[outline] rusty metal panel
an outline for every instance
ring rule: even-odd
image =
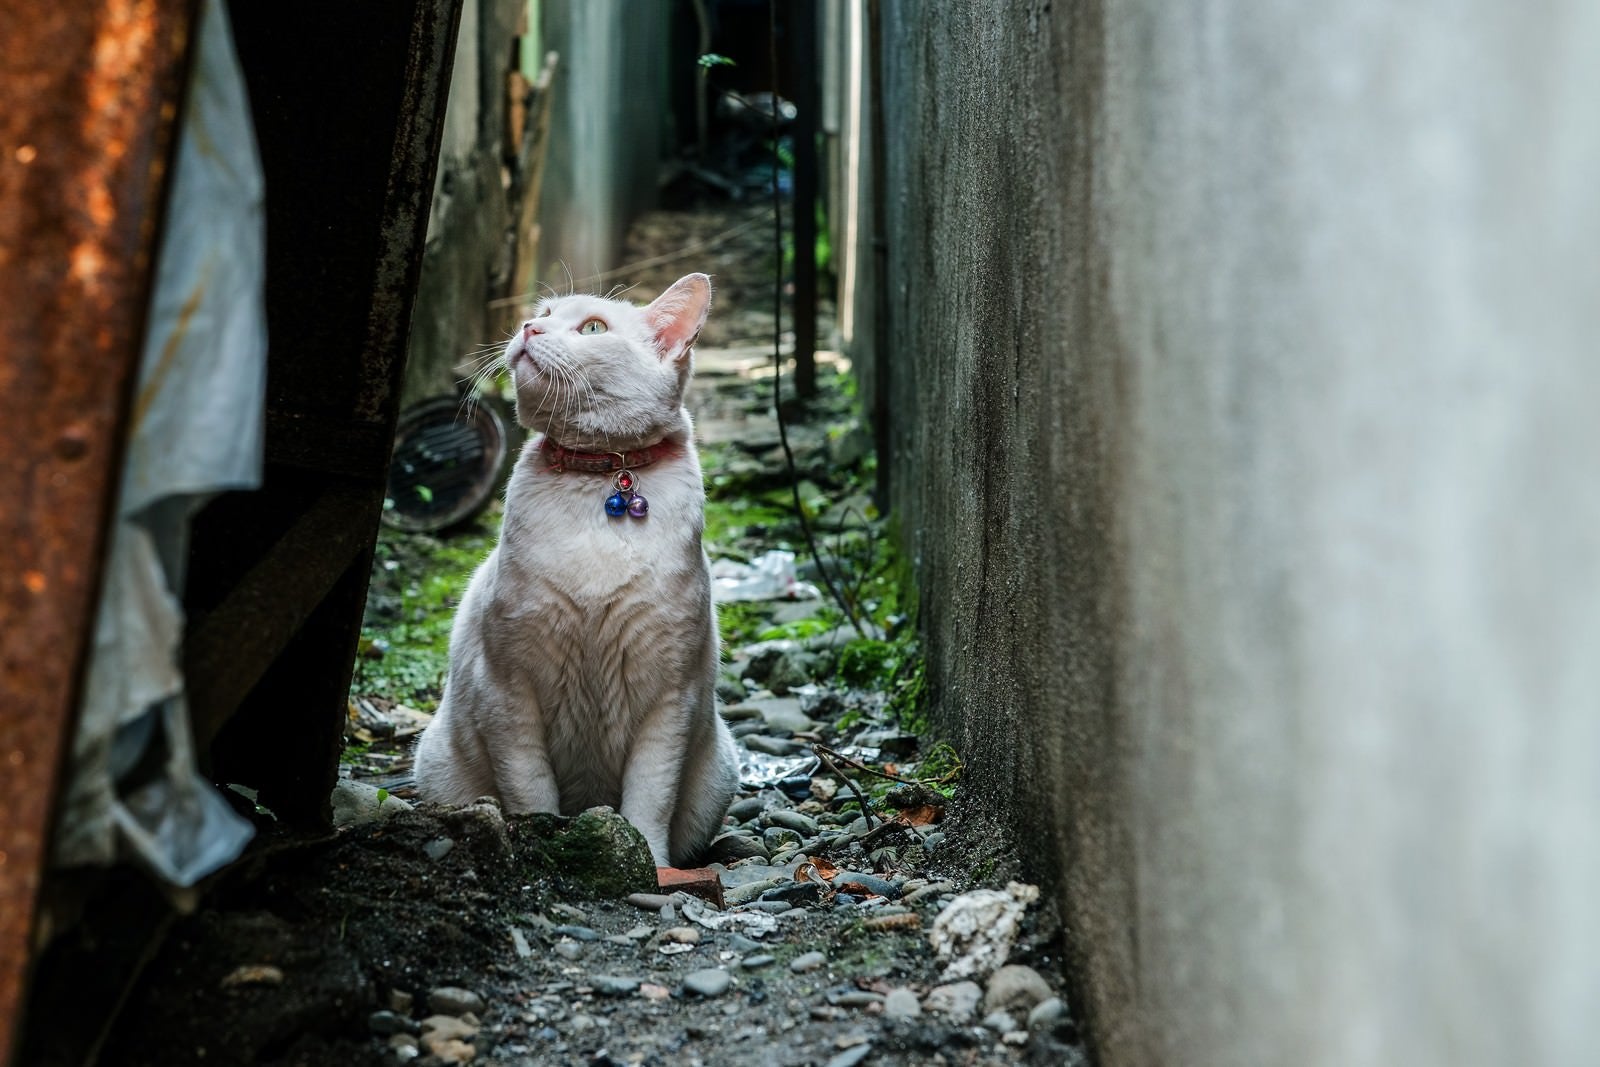
[[[157,229],[194,11],[193,0],[104,0],[96,5],[9,3],[0,5],[0,542],[7,554],[0,566],[0,1063],[9,1061],[26,978],[40,876],[45,862],[60,771],[69,744],[96,600],[106,525],[114,503],[129,390],[136,376]]]

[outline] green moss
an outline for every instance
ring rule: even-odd
[[[717,618],[722,646],[725,652],[737,646],[750,643],[763,625],[768,621],[768,609],[762,604],[746,602],[728,602],[717,605]]]

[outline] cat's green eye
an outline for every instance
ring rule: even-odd
[[[591,318],[582,324],[579,330],[580,334],[589,335],[606,333],[608,328],[605,322],[597,318]]]

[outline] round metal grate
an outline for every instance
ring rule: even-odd
[[[490,402],[463,403],[457,397],[440,397],[418,403],[400,414],[389,475],[384,521],[395,528],[412,531],[437,531],[472,517],[488,505],[497,489],[511,449],[506,422]]]

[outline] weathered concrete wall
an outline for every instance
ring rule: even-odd
[[[1046,844],[1036,862],[1061,903],[1103,1064],[1578,1064],[1600,1059],[1600,653],[1600,270],[1600,122],[1600,9],[1584,0],[1550,0],[1533,11],[1486,0],[1175,5],[1154,0],[936,4],[888,1],[886,11],[891,336],[895,495],[919,570],[938,710],[968,759],[973,794]]]
[[[499,321],[488,307],[490,300],[506,292],[511,266],[510,228],[513,224],[502,174],[506,146],[507,75],[525,0],[468,0],[463,6],[446,118],[412,330],[403,403],[452,393],[474,354],[506,335],[494,333]]]
[[[542,231],[538,270],[541,280],[565,290],[568,274],[578,281],[616,267],[628,224],[640,212],[654,204],[667,110],[668,17],[671,5],[620,0],[544,0],[544,45],[562,56],[540,216]],[[673,56],[673,61],[693,65],[695,55]]]

